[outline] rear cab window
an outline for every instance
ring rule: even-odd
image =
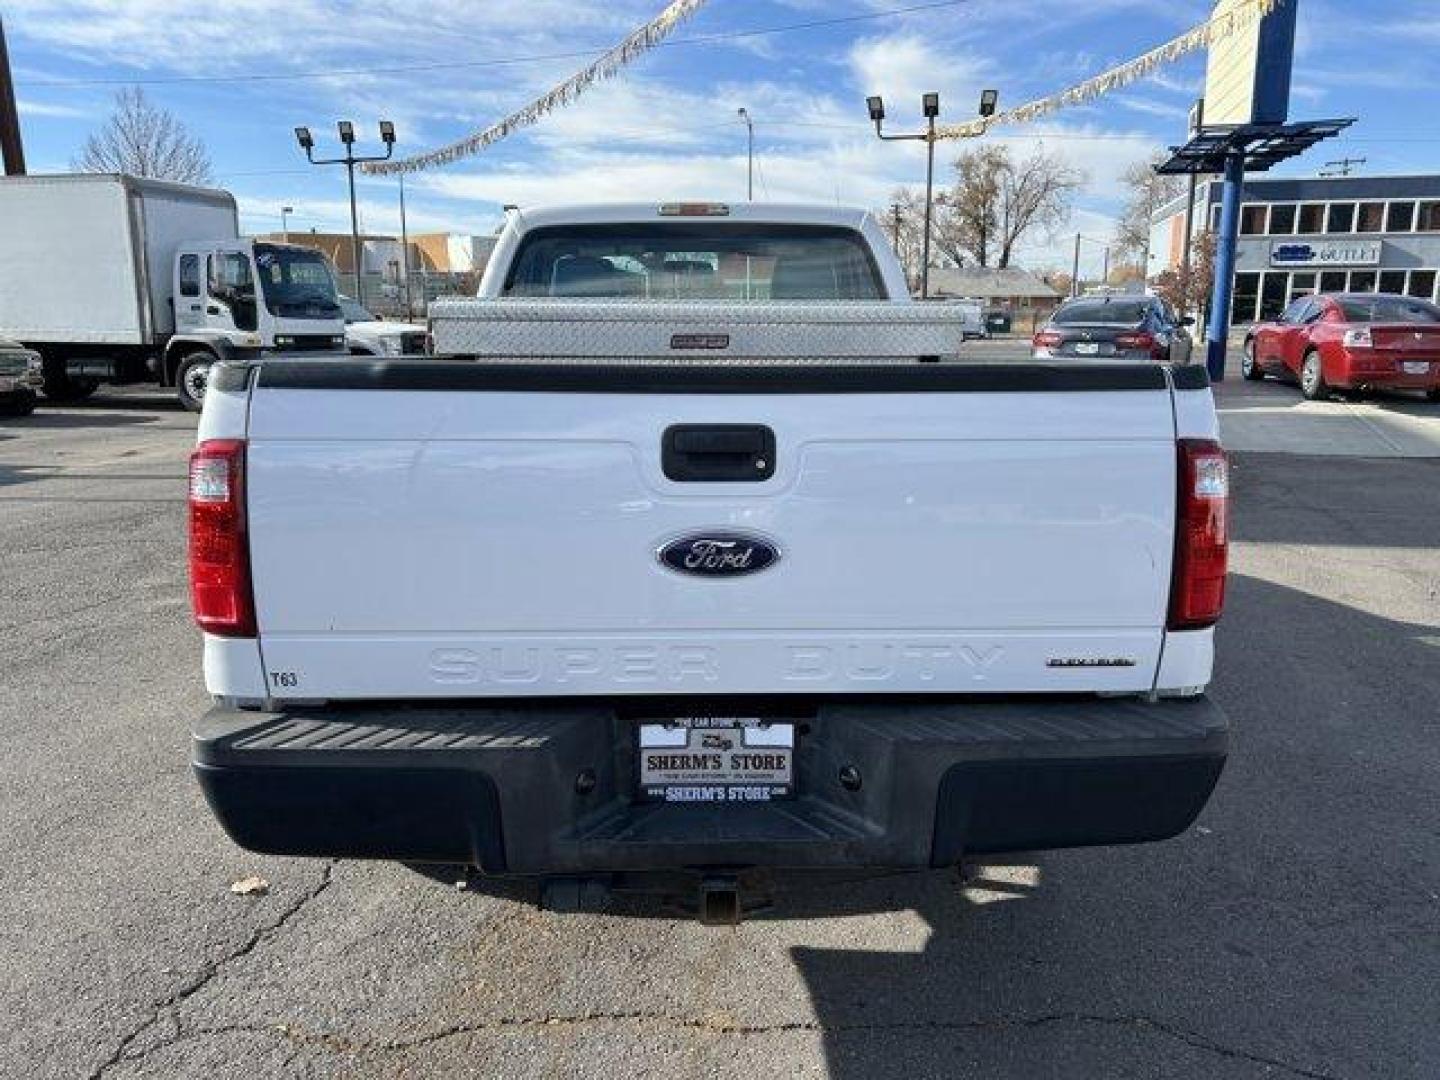
[[[528,231],[521,239],[503,287],[503,295],[515,297],[718,300],[885,300],[885,286],[866,239],[856,230],[832,226],[735,222],[639,222],[545,226]]]
[[[1364,296],[1360,297],[1343,297],[1337,301],[1347,322],[1356,323],[1405,323],[1428,324],[1440,323],[1440,307],[1423,300],[1393,296]]]
[[[1148,305],[1146,301],[1124,300],[1083,300],[1061,307],[1055,314],[1052,320],[1055,325],[1106,324],[1133,326],[1141,323],[1145,318]]]

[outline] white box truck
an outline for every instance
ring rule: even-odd
[[[42,354],[46,398],[69,401],[91,394],[101,381],[119,383],[151,381],[174,387],[188,409],[201,407],[212,362],[274,351],[344,351],[344,330],[333,274],[323,255],[307,248],[240,238],[235,200],[229,192],[120,175],[54,175],[0,179],[0,333]]]

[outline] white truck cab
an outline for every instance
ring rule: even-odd
[[[342,295],[339,300],[345,321],[346,347],[352,355],[392,356],[421,354],[427,351],[428,328],[421,324],[379,319],[367,308],[352,298]]]
[[[255,350],[282,352],[341,351],[346,341],[339,327],[341,312],[333,275],[324,254],[302,246],[246,240],[183,244],[177,248],[173,272],[175,334],[166,345],[167,364],[182,400],[189,408],[202,405],[211,365],[219,359]]]

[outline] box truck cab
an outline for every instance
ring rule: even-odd
[[[173,383],[186,407],[199,408],[203,401],[211,365],[217,360],[256,352],[291,352],[344,351],[344,324],[333,275],[326,257],[314,250],[294,245],[244,240],[232,240],[218,243],[184,243],[178,248],[173,268],[174,334],[165,347],[162,382]]]
[[[102,381],[116,383],[154,382],[174,387],[186,408],[200,409],[211,365],[217,360],[270,353],[344,351],[344,324],[330,267],[321,253],[301,247],[240,238],[235,200],[229,192],[122,175],[62,175],[0,178],[0,332],[43,356],[44,395],[51,400],[73,400],[91,394]]]

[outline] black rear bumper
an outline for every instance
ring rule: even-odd
[[[954,864],[967,854],[1163,840],[1185,830],[1204,806],[1224,766],[1227,730],[1224,713],[1204,698],[1190,701],[1051,700],[999,703],[821,705],[806,718],[796,746],[797,799],[761,804],[653,804],[634,801],[633,721],[602,705],[515,708],[354,706],[269,713],[213,708],[194,728],[194,766],[205,796],[226,831],[246,849],[278,854],[468,863],[492,874],[555,875],[704,868],[913,868]],[[847,765],[860,773],[859,790],[849,790],[839,779]]]

